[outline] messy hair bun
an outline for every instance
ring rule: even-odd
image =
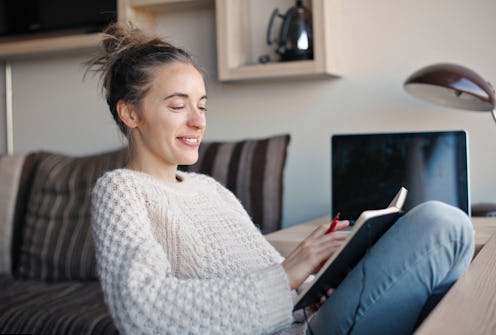
[[[117,102],[122,99],[128,102],[137,104],[144,97],[152,80],[152,72],[156,67],[174,62],[180,62],[195,65],[190,55],[185,51],[157,37],[149,36],[131,23],[113,23],[106,28],[103,38],[95,55],[85,63],[88,71],[98,72],[101,77],[101,82],[111,114],[123,134],[128,135],[128,130],[126,126],[120,119],[117,113],[116,106]]]

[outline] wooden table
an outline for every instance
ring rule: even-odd
[[[320,224],[330,224],[330,216],[325,216],[304,223],[277,231],[266,235],[267,240],[276,248],[281,255],[285,257],[307,236]],[[472,217],[472,221],[475,231],[475,238],[476,254],[489,239],[492,234],[496,233],[496,217]]]
[[[475,234],[476,253],[467,273],[460,278],[417,330],[414,335],[435,335],[439,334],[462,335],[496,334],[496,217],[472,217],[472,223],[474,224]],[[330,217],[326,216],[295,226],[272,233],[266,236],[270,243],[284,256],[291,252],[301,240],[320,224],[329,224]]]

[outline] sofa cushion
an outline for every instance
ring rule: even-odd
[[[98,281],[84,283],[80,282],[51,283],[29,280],[17,280],[7,275],[0,275],[0,302],[0,334],[114,334],[118,333],[104,302],[102,291]]]
[[[213,177],[236,195],[252,218],[255,224],[260,228],[263,233],[269,233],[281,228],[282,208],[283,175],[290,135],[284,134],[271,137],[238,141],[210,142],[205,142],[200,146],[199,159],[197,163],[191,166],[180,166],[182,170],[204,173]]]
[[[112,152],[83,157],[72,157],[55,153],[38,153],[39,158],[33,174],[33,180],[27,200],[22,231],[16,275],[20,278],[27,279],[38,279],[50,281],[75,280],[93,280],[97,278],[93,243],[90,228],[90,201],[91,191],[95,182],[104,172],[125,165],[126,150],[120,150]]]

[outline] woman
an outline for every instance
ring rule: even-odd
[[[418,321],[435,303],[467,268],[473,252],[473,231],[467,216],[457,209],[437,202],[424,203],[403,216],[370,251],[327,300],[323,297],[321,305],[306,324],[292,313],[294,291],[334,253],[346,237],[346,232],[324,233],[328,227],[319,227],[284,260],[256,228],[235,196],[209,176],[177,171],[178,164],[195,164],[205,128],[207,96],[203,76],[186,52],[157,38],[147,37],[133,27],[115,24],[108,28],[99,54],[88,62],[89,67],[101,72],[108,105],[117,124],[129,141],[129,162],[125,168],[108,172],[98,180],[93,192],[92,205],[93,230],[99,274],[106,302],[119,332],[127,334],[263,334],[279,332],[326,334],[361,334],[412,333]],[[347,222],[339,222],[338,230],[347,226]]]

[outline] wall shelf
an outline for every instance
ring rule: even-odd
[[[339,6],[339,0],[314,0],[310,1],[313,17],[314,53],[314,60],[282,62],[275,62],[263,64],[257,64],[255,59],[250,59],[252,46],[249,37],[253,27],[249,21],[250,8],[247,7],[249,2],[241,0],[216,0],[217,39],[218,69],[219,80],[228,81],[270,78],[339,76],[340,72],[339,65],[339,25],[338,20],[340,15]],[[288,8],[293,5],[295,1],[288,1]]]
[[[90,33],[75,29],[68,29],[55,32],[39,33],[35,33],[27,35],[0,37],[0,59],[11,59],[24,56],[31,56],[41,54],[51,54],[66,51],[71,51],[94,48],[98,44],[102,37],[102,33]],[[120,21],[121,15],[128,12],[124,10],[127,5],[127,0],[117,0],[117,16]]]
[[[250,5],[255,8],[252,1],[240,0],[117,0],[118,21],[131,21],[144,30],[151,32],[156,31],[156,18],[158,13],[163,11],[188,10],[197,8],[210,7],[215,3],[216,15],[216,24],[218,75],[219,81],[229,81],[272,78],[303,77],[327,77],[340,75],[339,62],[339,19],[340,15],[339,6],[341,0],[308,0],[313,14],[314,50],[314,60],[282,62],[273,62],[265,64],[259,64],[253,58],[250,37],[253,33],[254,24],[249,22],[246,13],[250,11]],[[0,38],[0,58],[14,58],[19,56],[75,50],[95,47],[101,39],[102,33],[86,34],[79,32],[64,32],[57,35],[37,35],[15,38]],[[287,7],[294,5],[294,0],[287,0]]]

